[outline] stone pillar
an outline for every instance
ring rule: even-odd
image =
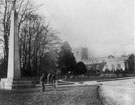
[[[9,52],[8,65],[7,78],[20,78],[20,63],[19,54],[19,50],[18,35],[18,27],[17,12],[16,14],[14,8],[11,13],[11,22],[10,29],[9,44]]]
[[[20,65],[19,52],[19,48],[18,33],[18,28],[17,13],[16,14],[15,9],[14,0],[12,0],[13,8],[11,14],[10,32],[9,41],[9,54],[8,63],[7,78],[5,78],[1,79],[0,86],[1,89],[11,90],[15,89],[19,89],[22,88],[20,89],[35,87],[35,83],[34,85],[33,83],[30,79],[30,81],[25,78],[23,80],[21,77]]]

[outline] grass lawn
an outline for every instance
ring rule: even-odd
[[[0,105],[101,105],[101,103],[98,96],[97,90],[97,86],[69,86],[67,87],[60,87],[54,90],[50,87],[47,87],[45,92],[39,92],[40,88],[37,88],[38,91],[32,92],[10,92],[0,93]]]

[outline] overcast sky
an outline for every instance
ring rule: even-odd
[[[42,15],[46,16],[48,21],[49,21],[53,28],[59,32],[59,36],[62,40],[67,41],[68,41],[70,45],[74,48],[75,47],[88,47],[89,49],[90,56],[100,57],[102,56],[106,56],[112,54],[116,56],[118,55],[132,53],[134,49],[134,20],[133,22],[134,14],[133,16],[134,8],[134,0],[35,0],[36,5],[37,4],[44,4],[39,10]]]

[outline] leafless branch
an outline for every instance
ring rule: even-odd
[[[21,8],[24,1],[25,0],[21,0],[21,2],[19,6],[18,13],[20,13]]]

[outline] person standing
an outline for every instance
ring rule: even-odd
[[[45,89],[45,84],[44,86],[45,82],[45,76],[43,72],[40,78],[40,83],[42,87],[42,90],[44,93]]]
[[[53,74],[52,76],[52,80],[53,88],[56,88],[56,74]]]
[[[51,74],[49,73],[48,72],[47,78],[47,82],[49,85],[50,79]]]

